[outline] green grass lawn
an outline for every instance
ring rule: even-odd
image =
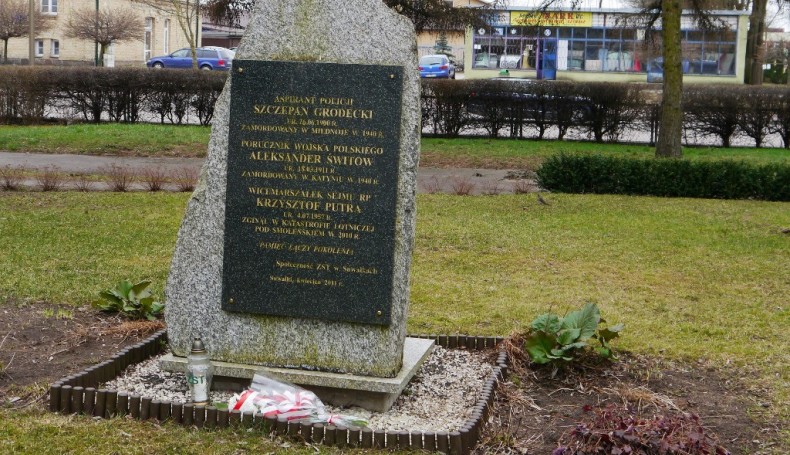
[[[131,124],[103,123],[48,126],[0,126],[0,151],[108,155],[169,156],[200,157],[205,156],[210,132],[210,127],[148,124]],[[646,145],[620,144],[604,144],[585,142],[548,140],[544,141],[476,138],[459,138],[453,139],[423,138],[421,164],[425,166],[454,166],[496,168],[535,169],[547,157],[561,152],[572,153],[597,154],[648,158],[653,156],[654,149]],[[698,147],[686,147],[684,151],[685,158],[697,160],[739,159],[758,163],[781,162],[790,163],[790,149],[774,149]]]
[[[549,206],[538,205],[533,195],[462,197],[446,195],[421,195],[418,200],[418,218],[409,327],[411,333],[441,333],[506,334],[525,327],[536,314],[549,310],[562,313],[587,301],[595,301],[610,320],[626,322],[627,329],[619,346],[638,351],[762,366],[764,372],[781,373],[777,366],[790,364],[790,342],[784,334],[790,324],[790,281],[786,266],[790,261],[790,236],[780,231],[790,227],[790,203],[553,194]],[[0,193],[0,287],[0,299],[43,300],[69,305],[86,305],[97,297],[98,291],[124,279],[151,279],[160,298],[187,195],[170,193]]]
[[[99,155],[166,156],[199,157],[206,156],[210,128],[201,126],[145,124],[104,123],[100,124],[51,125],[43,126],[18,126],[0,125],[0,151]]]
[[[640,158],[644,159],[654,157],[655,149],[647,145],[631,144],[615,144],[574,141],[493,139],[479,138],[422,138],[421,164],[430,166],[459,165],[466,167],[529,169],[535,170],[543,160],[550,156],[560,153],[585,154]],[[719,160],[723,159],[742,160],[764,164],[776,162],[790,163],[790,150],[774,148],[757,149],[751,148],[685,147],[683,151],[685,159],[696,160]]]
[[[781,232],[790,226],[790,203],[555,194],[545,195],[551,205],[538,205],[534,195],[479,196],[419,195],[408,332],[501,335],[524,329],[537,314],[550,310],[561,314],[588,301],[596,302],[609,322],[625,322],[626,329],[614,347],[674,359],[692,360],[719,366],[731,364],[771,389],[773,406],[780,418],[790,419],[790,338],[786,337],[790,322],[790,272],[790,235]],[[150,278],[160,299],[187,196],[180,193],[4,193],[0,196],[0,307],[24,312],[24,301],[46,300],[67,306],[87,305],[102,290],[125,278]],[[27,453],[106,452],[106,437],[129,442],[129,453],[188,452],[209,444],[213,453],[222,453],[221,444],[204,435],[176,427],[161,429],[138,422],[96,422],[44,414],[1,410],[0,415],[0,440],[13,441],[12,451]],[[216,437],[241,450],[276,451],[277,445],[220,431]],[[59,447],[46,446],[55,439]]]

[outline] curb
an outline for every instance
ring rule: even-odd
[[[127,367],[159,354],[167,343],[167,332],[164,328],[145,340],[118,352],[108,360],[54,382],[49,388],[49,411],[64,414],[78,414],[104,418],[124,416],[139,420],[154,420],[161,423],[168,422],[200,428],[238,428],[253,429],[265,434],[272,434],[297,441],[341,448],[368,448],[396,450],[425,450],[455,455],[468,455],[477,444],[491,411],[498,385],[507,378],[509,371],[507,353],[500,350],[491,375],[487,378],[469,419],[455,432],[437,432],[378,430],[354,427],[348,428],[330,425],[289,422],[283,418],[255,416],[250,412],[243,413],[185,403],[155,400],[147,397],[115,390],[97,389],[100,385],[117,377]],[[482,350],[495,348],[505,339],[501,337],[484,337],[454,334],[450,335],[412,335],[417,338],[433,339],[437,345],[450,349]]]

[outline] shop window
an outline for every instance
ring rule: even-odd
[[[573,37],[572,29],[567,27],[560,27],[558,31],[558,38],[561,39],[569,39]]]
[[[603,37],[603,29],[588,29],[587,32],[587,38],[590,39],[602,39]]]
[[[686,37],[686,41],[691,42],[703,42],[704,40],[704,32],[701,30],[691,30],[687,32]]]
[[[50,55],[55,58],[59,57],[60,53],[59,42],[58,40],[51,40],[50,45],[51,43]]]
[[[51,15],[56,15],[58,12],[58,0],[41,0],[41,13]]]

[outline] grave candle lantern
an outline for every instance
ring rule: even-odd
[[[195,338],[192,344],[190,353],[187,357],[187,380],[189,384],[192,400],[195,405],[207,405],[209,401],[209,393],[213,371],[211,363],[202,341],[200,338]]]

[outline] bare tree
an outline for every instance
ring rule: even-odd
[[[112,43],[142,39],[144,30],[142,20],[138,13],[129,8],[113,8],[112,12],[106,9],[97,11],[92,8],[83,8],[74,10],[66,23],[65,36],[98,42],[100,46],[100,65],[103,65],[103,56]]]
[[[197,63],[198,31],[196,25],[200,18],[199,16],[201,9],[200,0],[131,0],[150,7],[166,15],[175,17],[180,28],[189,45],[192,56],[193,68],[197,69]]]
[[[467,26],[484,26],[488,24],[488,17],[504,4],[505,0],[494,0],[483,6],[472,8],[454,7],[444,0],[381,0],[389,7],[410,19],[413,23],[417,32],[430,29],[437,30],[446,30],[463,29]],[[209,0],[205,6],[205,10],[209,18],[215,23],[233,26],[238,24],[241,17],[252,10],[254,6],[254,0]]]
[[[7,63],[8,53],[8,39],[27,36],[30,30],[29,23],[29,7],[28,0],[0,0],[0,39],[4,41],[3,50],[3,61]],[[43,31],[49,29],[51,25],[51,21],[49,21],[41,14],[39,9],[36,9],[34,15],[34,27],[36,31]]]
[[[468,26],[474,27],[481,26],[487,26],[490,22],[490,16],[499,8],[503,7],[506,2],[500,0],[490,1],[487,5],[473,8],[455,7],[443,0],[383,0],[386,5],[410,19],[414,23],[415,29],[418,33],[425,30],[444,30],[463,29]]]
[[[683,115],[682,104],[683,90],[681,18],[684,9],[690,9],[699,28],[710,30],[723,26],[708,13],[713,7],[730,0],[638,0],[634,3],[642,8],[642,13],[646,18],[646,25],[650,31],[660,19],[663,66],[663,85],[658,137],[656,143],[655,157],[678,158],[682,156],[682,137]]]

